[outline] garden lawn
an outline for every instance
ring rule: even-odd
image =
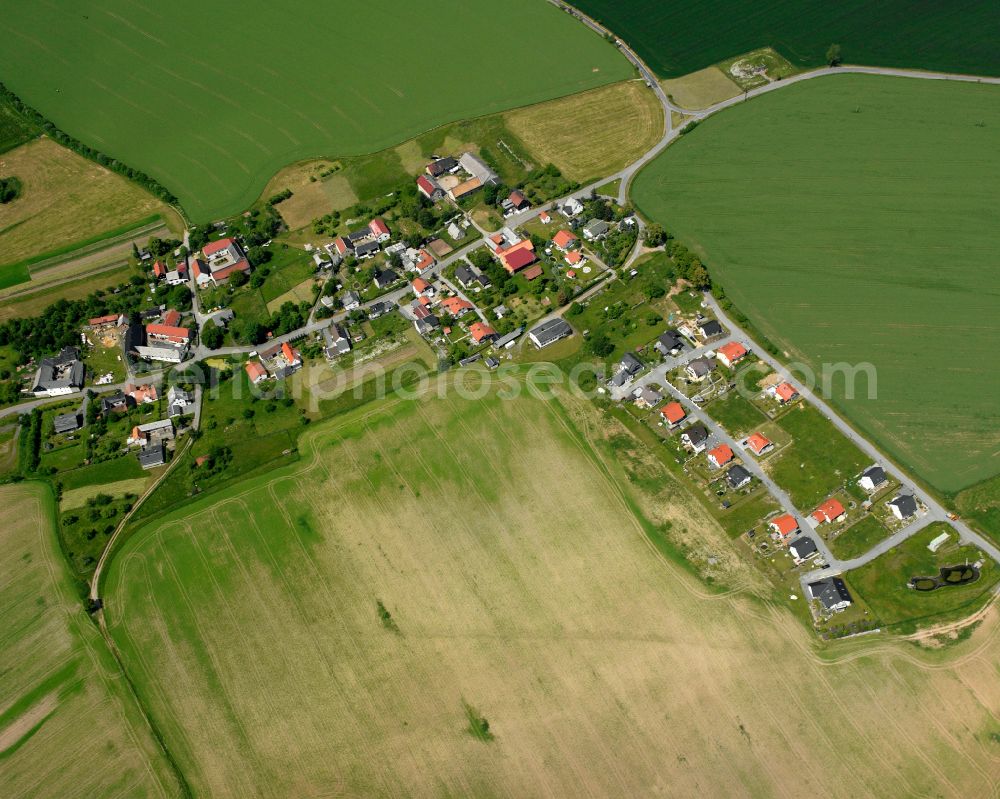
[[[980,551],[975,546],[959,545],[957,533],[949,525],[939,522],[928,526],[898,546],[867,564],[849,572],[850,583],[869,606],[877,619],[887,625],[905,622],[905,630],[928,617],[945,613],[972,612],[990,592],[1000,577],[1000,570],[988,556],[984,557],[979,580],[963,585],[941,587],[933,591],[917,591],[908,587],[909,579],[916,576],[936,577],[940,567],[973,563],[980,559]],[[934,554],[927,549],[927,544],[943,532],[950,532],[951,536]]]
[[[0,72],[10,89],[75,137],[156,178],[176,195],[193,220],[206,221],[239,212],[256,200],[270,177],[286,164],[321,155],[354,155],[376,151],[453,120],[484,115],[590,89],[630,77],[633,69],[613,46],[550,4],[536,1],[440,0],[430,13],[424,4],[393,0],[371,7],[344,0],[293,0],[279,5],[258,3],[241,6],[236,15],[230,5],[177,0],[166,15],[154,0],[59,0],[47,6],[22,2],[5,8],[6,45],[0,51]],[[485,57],[483,31],[489,31],[489,52],[498,57]]]
[[[841,0],[835,3],[797,3],[784,0],[761,0],[750,5],[740,0],[709,0],[694,4],[656,0],[580,0],[574,5],[602,22],[625,41],[661,76],[672,77],[687,74],[730,57],[769,45],[798,66],[824,66],[829,44],[839,43],[846,63],[995,75],[1000,74],[1000,53],[994,45],[1000,37],[1000,6],[975,0],[915,4],[910,0]]]
[[[880,522],[876,516],[869,514],[832,539],[829,543],[831,549],[836,557],[846,560],[861,556],[869,550],[888,535],[888,531]]]
[[[768,420],[761,411],[737,391],[732,390],[722,397],[710,403],[706,408],[706,412],[726,429],[732,436],[744,436],[754,432]]]
[[[831,381],[830,401],[864,434],[940,492],[953,492],[1000,472],[1000,405],[995,401],[1000,382],[993,364],[1000,340],[1000,87],[859,75],[837,75],[790,86],[719,113],[682,138],[636,178],[633,197],[642,211],[694,249],[740,311],[792,360],[821,375],[824,364],[873,365],[878,376],[869,399],[869,381],[862,372],[851,400],[840,376]]]
[[[766,462],[772,477],[790,496],[796,507],[807,513],[841,487],[868,463],[866,456],[825,418],[814,406],[801,403],[777,420],[778,425],[794,439],[789,446],[780,451],[780,456]]]

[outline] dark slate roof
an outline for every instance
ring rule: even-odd
[[[376,273],[374,279],[377,286],[383,288],[399,280],[399,276],[395,271],[386,269],[388,270],[382,270]]]
[[[100,412],[105,413],[119,406],[127,405],[128,401],[127,396],[120,390],[110,394],[104,395],[100,397]]]
[[[700,377],[708,374],[715,369],[715,362],[708,359],[693,359],[688,365],[688,367],[695,375]]]
[[[361,243],[355,248],[355,252],[358,257],[361,257],[380,250],[380,245],[375,241],[371,241],[369,242]]]
[[[530,335],[539,342],[539,346],[544,346],[561,338],[572,334],[572,327],[564,320],[560,318],[554,318],[537,326],[530,331]]]
[[[886,473],[883,468],[877,465],[873,465],[867,469],[862,473],[862,477],[868,477],[875,486],[887,481]]]
[[[678,349],[683,346],[683,340],[679,333],[675,330],[667,330],[657,338],[657,343],[659,347],[668,351]]]
[[[127,327],[124,338],[124,347],[127,352],[135,352],[139,346],[145,345],[145,326],[138,324],[132,324]]]
[[[73,432],[81,427],[81,421],[79,415],[75,412],[71,412],[57,415],[54,419],[54,433],[60,433]]]
[[[368,315],[369,319],[374,319],[392,311],[394,307],[392,303],[387,301],[373,303],[368,309]]]
[[[723,330],[719,322],[713,319],[710,319],[700,323],[699,327],[702,333],[705,337],[709,337],[722,334]]]
[[[351,243],[356,243],[371,237],[371,230],[367,227],[348,233],[346,237]]]
[[[789,543],[789,549],[793,550],[797,558],[803,559],[819,551],[813,539],[807,536],[802,536]]]
[[[686,437],[690,444],[695,445],[700,444],[708,439],[709,435],[707,428],[701,424],[694,424],[683,432],[682,437]]]
[[[619,364],[622,372],[632,375],[641,370],[643,365],[641,361],[632,353],[626,352],[623,356]]]
[[[891,500],[889,504],[895,506],[900,512],[903,518],[908,518],[916,513],[917,509],[917,504],[913,495],[902,494]]]
[[[735,465],[728,470],[726,474],[726,479],[730,486],[734,488],[738,487],[742,485],[751,478],[750,473],[743,467],[739,465]]]
[[[162,442],[148,447],[140,451],[137,456],[140,465],[144,468],[149,468],[160,465],[165,464],[165,454]]]
[[[464,266],[460,266],[456,268],[455,273],[456,280],[460,282],[464,286],[471,284],[476,278],[476,274],[470,269]]]
[[[829,609],[843,601],[851,602],[852,598],[843,580],[838,577],[831,577],[808,585],[812,598],[818,599],[824,606]]]

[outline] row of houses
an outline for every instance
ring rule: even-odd
[[[331,260],[330,265],[336,266],[347,256],[352,255],[360,260],[365,260],[373,257],[381,251],[382,245],[390,241],[392,236],[390,229],[384,220],[380,218],[375,218],[370,221],[367,226],[351,232],[344,236],[339,236],[324,248],[329,254]]]
[[[243,367],[251,383],[256,385],[267,379],[285,379],[303,366],[303,360],[300,352],[286,341],[257,351],[257,360],[248,360]]]

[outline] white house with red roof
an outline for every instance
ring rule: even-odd
[[[369,229],[376,242],[382,243],[388,241],[391,237],[391,233],[389,228],[382,218],[375,218],[369,222]]]
[[[840,501],[834,498],[830,498],[821,504],[811,515],[813,522],[817,525],[825,523],[831,523],[839,521],[846,517],[846,511]]]
[[[798,390],[788,382],[783,382],[772,389],[772,394],[779,403],[786,404],[792,401],[799,396]]]
[[[434,286],[422,277],[417,277],[411,282],[411,286],[415,294],[419,297],[433,297],[436,292]]]
[[[773,443],[761,433],[755,432],[746,438],[746,445],[756,456],[762,456],[773,449]]]
[[[565,229],[561,229],[554,235],[552,242],[561,252],[565,252],[576,244],[578,239],[573,233]]]
[[[660,409],[660,413],[670,428],[674,428],[686,418],[686,412],[679,402],[673,401],[664,406]]]
[[[434,178],[423,174],[417,176],[416,183],[418,191],[430,201],[436,201],[444,197],[445,192]]]
[[[733,450],[726,444],[721,444],[708,452],[707,459],[715,468],[720,468],[733,460],[735,456]]]
[[[480,344],[486,341],[494,341],[498,336],[497,332],[491,327],[481,322],[474,322],[469,328],[470,335],[476,344]]]
[[[799,530],[799,526],[793,515],[785,513],[769,521],[768,525],[772,530],[781,540],[786,541],[793,537]]]
[[[718,348],[716,357],[726,368],[731,368],[744,359],[748,354],[747,350],[740,342],[730,342]]]
[[[239,244],[232,238],[225,238],[206,244],[202,251],[206,263],[200,267],[200,274],[196,274],[196,280],[199,286],[203,286],[210,282],[216,285],[224,283],[237,271],[250,272],[251,266]]]

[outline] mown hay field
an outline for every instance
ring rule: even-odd
[[[126,231],[130,226],[155,221],[155,215],[167,218],[179,229],[180,224],[175,211],[132,182],[46,138],[40,138],[0,155],[0,176],[16,175],[23,183],[22,195],[12,203],[0,204],[0,288],[29,280],[30,270],[22,262],[48,253],[59,252],[93,239],[106,231]],[[61,279],[59,275],[39,274],[40,282]],[[171,232],[163,226],[158,235],[169,237]]]
[[[53,502],[47,488],[39,484],[0,487],[0,500],[9,515],[0,538],[0,604],[4,609],[3,645],[0,650],[0,786],[7,799],[49,797],[163,797],[179,795],[179,785],[163,759],[96,627],[88,618],[66,568],[56,540]]]
[[[737,591],[709,590],[652,538],[622,471],[628,444],[621,434],[598,436],[606,419],[572,402],[427,395],[414,401],[388,400],[310,430],[301,442],[302,463],[194,503],[137,532],[113,561],[104,592],[110,627],[136,685],[198,796],[475,796],[824,795],[837,796],[988,795],[996,788],[1000,697],[992,667],[1000,645],[995,615],[967,640],[939,653],[870,638],[821,652],[796,615]],[[725,536],[700,512],[682,509],[672,525],[717,545]],[[652,471],[660,513],[670,516],[683,501],[669,478]]]
[[[539,164],[554,163],[568,178],[583,183],[619,171],[651,148],[663,135],[664,122],[663,111],[654,93],[645,87],[644,82],[636,80],[601,88],[551,102],[509,112],[504,119],[507,126],[521,141]]]
[[[578,0],[574,5],[599,20],[621,37],[662,77],[677,77],[764,46],[771,46],[796,65],[812,67],[825,64],[827,49],[833,43],[839,43],[846,63],[990,75],[1000,74],[1000,54],[994,44],[1000,35],[1000,7],[975,0],[915,4],[909,0],[842,0],[836,3],[796,3],[783,0],[761,0],[750,5],[740,0],[714,0],[692,4],[651,0]]]
[[[633,70],[615,48],[549,4],[530,0],[513,0],[500,4],[479,0],[442,0],[433,6],[397,0],[369,6],[343,0],[296,0],[280,4],[255,3],[240,7],[179,0],[167,12],[153,0],[89,0],[83,3],[58,0],[50,4],[16,4],[4,10],[10,35],[0,53],[0,72],[8,86],[73,136],[158,179],[174,193],[194,220],[202,221],[241,211],[256,199],[271,176],[287,164],[309,158],[374,152],[451,120],[478,116],[582,91],[629,77]]]
[[[861,371],[851,400],[842,377],[832,379],[831,401],[859,428],[936,489],[950,493],[1000,472],[1000,408],[994,363],[1000,340],[1000,87],[857,75],[837,75],[790,86],[715,115],[679,141],[636,177],[632,193],[637,206],[697,251],[728,296],[765,336],[819,376],[825,364],[874,365],[876,398],[869,398],[869,381]]]

